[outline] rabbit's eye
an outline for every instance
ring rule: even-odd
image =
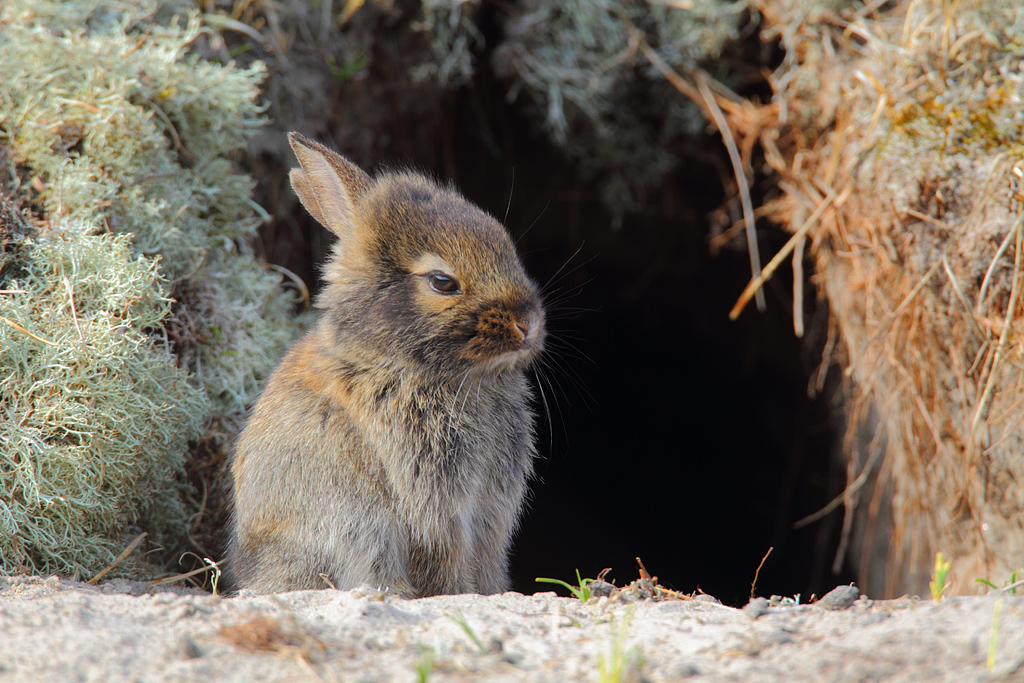
[[[427,278],[430,287],[437,293],[449,295],[462,293],[459,284],[453,277],[440,272],[435,272],[428,273]]]

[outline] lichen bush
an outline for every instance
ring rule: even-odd
[[[190,383],[187,371],[144,330],[157,328],[171,309],[155,260],[131,255],[128,236],[95,235],[92,224],[64,220],[46,237],[27,245],[22,277],[5,279],[0,312],[7,322],[0,324],[0,470],[3,474],[0,501],[0,556],[6,571],[58,572],[84,578],[118,553],[138,527],[146,529],[156,543],[172,542],[176,527],[183,527],[188,515],[180,494],[180,475],[189,439],[198,436],[210,406],[204,391]]]
[[[237,421],[295,333],[293,300],[281,286],[281,278],[255,257],[250,240],[266,214],[250,199],[254,181],[236,168],[236,161],[263,120],[258,90],[264,71],[258,63],[244,69],[206,61],[189,48],[205,29],[190,3],[34,2],[7,0],[0,9],[0,193],[27,210],[8,220],[0,259],[0,437],[0,571],[58,572],[83,577],[106,566],[138,526],[167,549],[179,546],[189,530],[184,465],[190,441]]]

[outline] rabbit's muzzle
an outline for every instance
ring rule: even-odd
[[[486,309],[477,318],[473,336],[466,346],[463,354],[466,359],[484,365],[486,369],[499,370],[526,367],[543,349],[545,333],[543,312],[538,308],[531,306],[523,306],[516,309],[497,307]]]

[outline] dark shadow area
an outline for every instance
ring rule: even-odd
[[[842,511],[796,531],[791,523],[823,507],[844,488],[845,472],[834,462],[835,438],[826,392],[813,399],[808,396],[810,376],[820,361],[827,314],[808,286],[805,305],[808,339],[796,339],[792,328],[791,271],[785,267],[767,290],[769,311],[760,315],[752,304],[736,323],[727,314],[751,275],[745,249],[725,249],[713,258],[708,242],[710,214],[725,200],[717,169],[694,160],[672,175],[641,212],[628,216],[618,231],[600,201],[546,140],[532,134],[511,108],[488,112],[488,103],[503,103],[493,84],[481,83],[462,93],[452,113],[454,181],[468,197],[505,221],[518,243],[528,269],[546,289],[552,339],[537,378],[545,396],[537,401],[541,420],[539,472],[513,555],[514,588],[526,593],[548,589],[534,582],[534,577],[592,577],[608,566],[619,586],[637,578],[636,556],[666,585],[685,592],[701,588],[728,603],[744,604],[761,557],[774,547],[759,576],[758,595],[821,594],[853,576],[831,574]],[[760,235],[762,253],[773,254],[789,236],[768,226]],[[726,157],[715,138],[692,141],[701,158]]]

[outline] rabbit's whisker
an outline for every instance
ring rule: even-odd
[[[550,205],[550,200],[549,200],[538,216],[534,220],[528,227],[514,242],[517,247],[519,242],[525,236],[540,219],[548,209]]]
[[[542,293],[547,292],[549,288],[560,282],[570,275],[594,260],[597,256],[592,256],[567,271],[564,270],[582,250],[586,243],[582,243],[577,249],[565,262],[548,280],[541,288]]]
[[[546,356],[543,360],[546,368],[552,371],[552,378],[562,392],[565,397],[569,396],[557,381],[555,373],[560,374],[574,386],[588,408],[596,401],[587,388],[583,379],[575,369],[570,365],[565,364],[556,356]],[[587,360],[593,361],[587,357]]]
[[[548,379],[544,376],[543,368],[539,364],[536,368],[537,385],[541,398],[542,404],[544,408],[545,416],[548,426],[549,444],[548,449],[549,455],[553,450],[553,426],[550,408],[548,402],[543,385],[546,382],[550,383]]]
[[[470,375],[471,370],[466,370],[462,378],[452,399],[452,404],[448,412],[448,422],[446,431],[445,442],[451,447],[455,446],[451,438],[452,434],[453,420],[455,412],[455,408],[458,398],[463,386]]]
[[[507,220],[511,205],[514,192],[515,172],[514,165],[511,169],[512,175],[510,187],[510,191],[509,198],[504,216],[502,220],[502,223],[507,225]]]
[[[587,313],[596,313],[601,311],[597,308],[588,308],[580,307],[576,308],[560,307],[555,312],[546,314],[546,321],[576,319]]]
[[[595,365],[598,365],[592,358],[568,340],[571,339],[583,340],[579,337],[573,337],[566,335],[560,335],[560,338],[555,338],[549,337],[548,341],[554,347],[560,348],[563,352]]]
[[[571,310],[576,310],[569,307],[563,307],[562,304],[581,293],[584,288],[596,279],[596,275],[582,282],[567,289],[559,291],[548,298],[545,303],[548,308],[555,308],[556,312],[564,309]]]

